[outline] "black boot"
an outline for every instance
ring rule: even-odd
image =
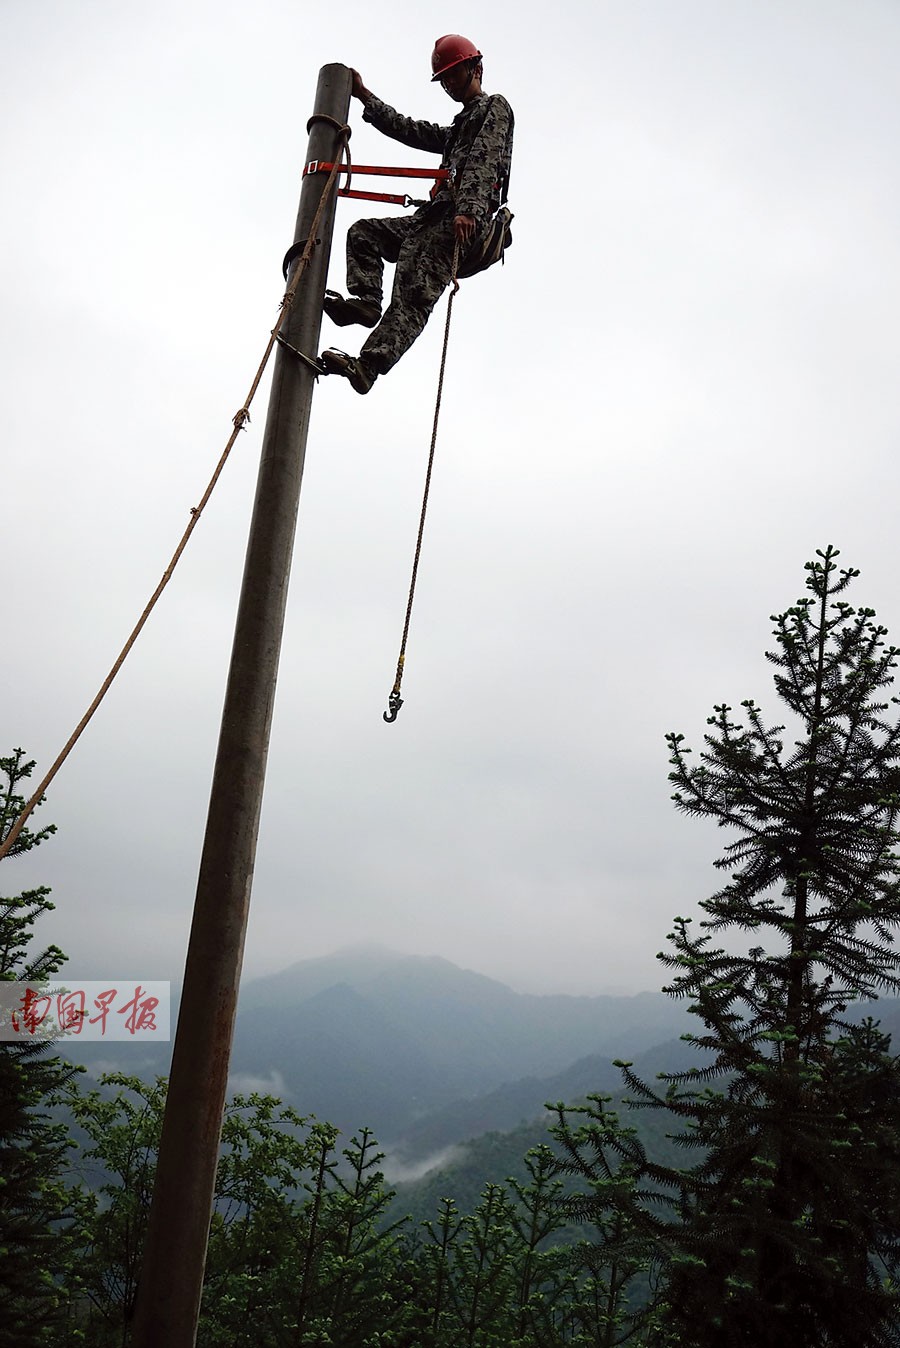
[[[345,298],[337,292],[326,291],[323,308],[327,316],[338,326],[358,324],[368,328],[374,328],[381,318],[381,307],[376,303],[363,300],[355,297]]]
[[[329,373],[342,375],[346,377],[351,385],[358,394],[365,394],[369,392],[374,382],[376,376],[368,371],[358,358],[354,358],[346,353],[336,349],[329,349],[322,352],[321,361]]]

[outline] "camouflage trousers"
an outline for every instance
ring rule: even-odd
[[[454,247],[453,209],[442,205],[421,208],[414,216],[359,220],[349,227],[347,238],[347,290],[353,296],[382,305],[384,262],[396,263],[391,300],[379,323],[362,346],[359,359],[372,374],[379,375],[391,369],[421,333],[434,307],[451,278]]]

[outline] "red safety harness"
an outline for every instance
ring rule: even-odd
[[[441,183],[449,179],[450,175],[449,170],[442,168],[421,168],[351,165],[340,165],[337,171],[348,174],[347,186],[338,188],[338,195],[352,198],[381,201],[407,206],[424,204],[412,198],[407,193],[403,195],[351,189],[349,185],[353,174],[431,179],[433,183],[430,195],[433,199]],[[314,160],[307,163],[303,171],[303,177],[317,172],[331,172],[335,165],[330,162]]]

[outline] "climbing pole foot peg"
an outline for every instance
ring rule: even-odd
[[[282,264],[282,271],[285,281],[287,281],[291,265],[295,261],[302,256],[307,246],[308,240],[301,240],[291,246],[285,255]],[[321,238],[315,238],[314,241],[315,246],[321,245]]]
[[[311,357],[294,347],[280,334],[276,334],[276,339],[281,346],[297,358],[311,370],[316,377],[330,372],[322,360],[318,358]]]

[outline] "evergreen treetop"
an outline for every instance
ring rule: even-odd
[[[855,569],[837,570],[837,549],[829,547],[806,565],[808,594],[774,619],[777,648],[766,656],[775,668],[776,691],[794,718],[798,739],[786,748],[786,725],[767,726],[755,701],[742,702],[746,722],[735,721],[727,704],[715,707],[699,764],[692,766],[682,734],[669,734],[675,806],[686,814],[710,817],[738,834],[714,865],[730,873],[727,885],[699,905],[708,915],[700,926],[710,933],[729,928],[770,933],[778,947],[771,955],[756,946],[745,957],[709,949],[710,937],[691,940],[685,919],[677,919],[673,950],[659,957],[676,975],[669,990],[675,995],[712,999],[722,1015],[745,1003],[762,1031],[807,1034],[827,1029],[840,1002],[900,990],[900,973],[893,943],[900,916],[900,864],[896,853],[900,782],[900,723],[886,715],[899,699],[883,692],[891,685],[898,653],[870,608],[855,609],[840,597],[859,573]]]
[[[690,1039],[705,1056],[689,1071],[663,1076],[663,1094],[624,1069],[637,1105],[666,1110],[681,1127],[675,1138],[694,1163],[683,1170],[648,1163],[647,1173],[670,1198],[671,1219],[647,1211],[646,1225],[666,1252],[661,1342],[734,1345],[853,1346],[892,1343],[897,1324],[895,1219],[890,1211],[900,1192],[896,1147],[878,1157],[866,1141],[870,1127],[884,1140],[900,1129],[900,1077],[884,1036],[846,1020],[847,1003],[900,989],[894,934],[900,920],[900,870],[896,854],[900,779],[900,729],[890,688],[899,654],[870,608],[854,608],[842,597],[859,572],[837,567],[837,550],[829,546],[806,565],[807,594],[774,619],[776,648],[766,655],[775,670],[775,690],[787,710],[786,725],[768,725],[755,701],[745,700],[739,721],[726,703],[716,706],[696,765],[681,735],[669,735],[675,804],[686,814],[709,817],[735,834],[715,865],[730,878],[701,908],[706,915],[696,936],[688,919],[679,917],[661,960],[674,976],[666,992],[687,999],[703,1027]],[[763,943],[744,951],[712,945],[722,932],[760,932]]]

